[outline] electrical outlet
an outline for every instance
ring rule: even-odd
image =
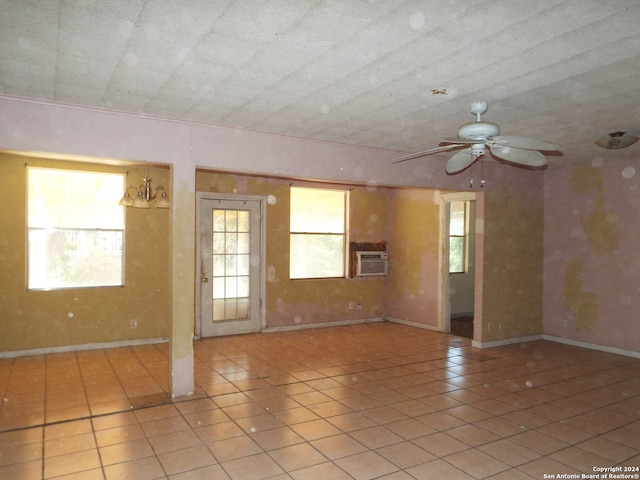
[[[348,308],[349,310],[353,310],[355,305],[354,302],[349,302],[348,304]]]
[[[357,310],[362,310],[363,308],[362,304],[358,303],[356,306]]]
[[[490,322],[488,322],[487,325],[487,331],[490,332],[492,331],[493,327],[492,323]]]

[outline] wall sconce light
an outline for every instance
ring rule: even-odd
[[[139,185],[135,198],[132,198],[129,192],[131,189],[135,189],[135,187],[128,186],[123,196],[119,203],[119,205],[127,207],[131,206],[135,208],[150,208],[150,202],[156,199],[155,207],[168,209],[170,206],[170,202],[165,188],[161,185],[155,188],[155,193],[153,190],[152,184],[152,179],[148,177],[148,172],[147,177],[143,178],[143,183]]]

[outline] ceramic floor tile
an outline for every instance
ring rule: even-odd
[[[133,424],[131,425],[126,425],[98,431],[95,432],[96,441],[98,446],[100,447],[137,440],[145,437],[145,433],[139,424]]]
[[[194,431],[190,429],[187,429],[158,436],[148,436],[149,441],[154,450],[157,454],[164,453],[191,447],[202,445],[203,443]]]
[[[230,421],[195,428],[194,430],[196,434],[201,440],[205,444],[239,436],[246,434],[238,425]]]
[[[496,441],[500,439],[500,436],[471,424],[466,424],[449,430],[445,433],[450,436],[459,440],[470,446],[474,447]]]
[[[165,472],[169,475],[184,472],[195,469],[216,464],[216,460],[206,446],[202,445],[200,446],[192,447],[157,455],[158,458]]]
[[[0,466],[14,465],[15,464],[35,461],[42,458],[43,448],[41,443],[30,443],[28,444],[4,446],[6,447],[0,447]]]
[[[401,443],[381,448],[376,450],[377,453],[395,465],[403,469],[405,469],[424,463],[434,460],[436,457],[425,450],[412,443],[406,442]]]
[[[349,434],[355,439],[370,449],[375,450],[375,449],[402,442],[403,438],[382,426],[375,426],[352,432]]]
[[[469,445],[466,444],[446,434],[440,432],[414,440],[413,443],[436,456],[441,457],[469,449]]]
[[[268,451],[304,442],[304,439],[288,427],[281,427],[268,430],[261,432],[257,432],[251,435],[251,437],[264,451]]]
[[[116,464],[104,467],[105,480],[121,480],[125,479],[148,480],[152,480],[166,478],[164,471],[157,457],[154,456]]]
[[[344,471],[334,464],[330,462],[320,464],[301,469],[290,473],[291,477],[295,480],[316,480],[320,479],[343,480],[352,480],[353,478]]]
[[[225,462],[248,456],[257,455],[255,454],[263,453],[263,450],[258,443],[248,436],[240,436],[232,438],[207,444],[207,447],[211,452],[219,463]]]
[[[294,431],[306,440],[309,441],[316,440],[320,438],[332,436],[339,434],[341,431],[326,420],[321,419],[290,426]]]
[[[474,478],[451,464],[441,459],[436,459],[436,460],[413,467],[407,469],[407,472],[414,478],[418,480],[449,479],[464,480],[474,480]]]
[[[484,478],[508,470],[509,466],[499,460],[476,449],[466,451],[457,453],[446,457],[446,461],[457,467],[459,469],[477,478]]]
[[[375,426],[377,424],[361,412],[351,412],[344,414],[334,416],[328,419],[329,422],[344,432],[349,432]]]
[[[246,432],[251,434],[275,428],[279,428],[286,425],[274,415],[267,413],[264,414],[240,419],[235,422]]]
[[[600,456],[587,451],[575,446],[572,446],[549,455],[549,458],[564,464],[576,471],[584,473],[593,473],[593,466],[606,466],[614,463]]]
[[[45,478],[51,478],[94,469],[101,466],[100,460],[97,449],[91,449],[82,451],[44,459],[44,472]]]
[[[168,395],[168,345],[151,345],[0,360],[0,386],[5,400],[0,403],[0,478],[40,478],[43,472],[68,480],[104,478],[241,479],[302,480],[320,478],[377,478],[389,480],[478,477],[505,480],[541,478],[544,473],[572,473],[589,467],[595,457],[605,466],[640,461],[640,421],[635,420],[640,407],[639,360],[541,341],[481,350],[473,348],[468,339],[386,323],[239,336],[209,338],[195,342],[196,396],[174,402]]]
[[[184,472],[168,476],[169,480],[230,480],[230,478],[220,465],[211,465],[202,468],[198,468]]]
[[[99,449],[102,464],[105,466],[120,463],[127,462],[151,456],[155,454],[147,438],[135,440],[128,442],[120,443],[103,447]]]
[[[285,471],[289,472],[326,462],[327,458],[312,446],[307,443],[302,443],[270,451],[269,456]]]
[[[376,478],[398,471],[399,468],[375,452],[369,451],[343,458],[335,461],[335,464],[350,475],[357,480],[362,480]]]
[[[621,465],[631,458],[640,454],[640,451],[629,446],[601,437],[595,437],[578,444],[578,447],[583,450],[587,451]]]
[[[478,447],[479,450],[495,458],[500,460],[506,464],[515,467],[534,460],[540,457],[540,454],[517,443],[504,439]]]
[[[44,456],[45,458],[68,454],[79,451],[92,449],[96,448],[96,444],[94,434],[92,431],[84,434],[63,436],[51,439],[44,442]]]
[[[546,455],[563,449],[569,446],[569,444],[553,437],[534,430],[529,430],[513,436],[508,439],[513,442],[514,442],[542,455]]]
[[[151,437],[152,436],[164,435],[186,430],[190,428],[187,422],[180,416],[175,416],[148,421],[141,423],[141,426],[147,436]]]
[[[457,427],[465,424],[465,422],[456,417],[444,412],[435,412],[419,416],[416,419],[437,431],[442,431]]]
[[[419,421],[414,419],[409,418],[407,419],[401,420],[385,424],[385,428],[398,435],[404,439],[409,440],[425,436],[436,432],[436,430],[431,428]]]
[[[314,447],[329,459],[334,460],[345,457],[364,452],[369,449],[350,436],[345,434],[340,434],[335,436],[322,438],[311,442]]]
[[[257,480],[272,477],[279,474],[284,473],[281,467],[265,453],[260,454],[229,461],[220,464],[232,480]]]
[[[26,462],[0,466],[0,478],[5,479],[36,480],[42,480],[42,463],[41,459],[36,461]]]

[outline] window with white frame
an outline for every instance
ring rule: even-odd
[[[27,203],[28,257],[28,290],[43,290],[80,287],[123,286],[123,268],[124,208],[118,204],[125,185],[125,174],[118,174],[32,167],[27,167],[28,198]]]
[[[468,223],[469,201],[454,201],[449,203],[450,208],[449,215],[449,273],[465,273],[468,268]]]
[[[299,187],[291,187],[290,192],[290,279],[343,277],[345,273],[346,219],[348,191]]]

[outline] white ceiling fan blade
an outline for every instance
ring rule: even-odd
[[[454,174],[460,172],[472,164],[478,157],[469,147],[468,149],[462,150],[453,155],[447,162],[446,167],[446,172],[450,174]]]
[[[513,136],[497,136],[493,138],[491,143],[500,144],[516,148],[529,150],[552,151],[560,151],[560,147],[554,144],[547,142],[535,139],[525,137]]]
[[[436,147],[431,149],[406,155],[395,159],[392,163],[394,164],[433,154],[448,151],[458,147],[463,146],[462,144],[454,144],[440,147]]]
[[[535,150],[520,149],[498,144],[494,144],[489,146],[491,151],[496,157],[501,158],[510,162],[533,167],[542,167],[547,165],[547,159],[539,152]]]

